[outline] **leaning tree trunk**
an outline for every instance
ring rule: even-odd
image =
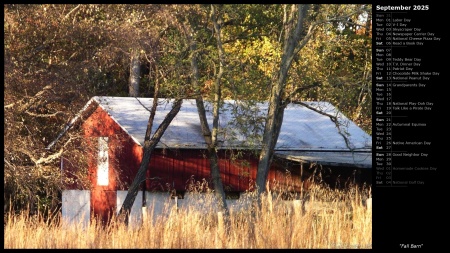
[[[287,13],[285,13],[284,32],[285,35],[283,53],[281,61],[281,65],[277,75],[276,83],[272,86],[267,117],[263,136],[261,153],[259,158],[258,169],[256,177],[256,188],[259,198],[262,193],[266,191],[266,183],[275,148],[282,124],[285,104],[282,98],[286,84],[287,75],[292,63],[294,56],[297,51],[296,48],[302,38],[301,34],[303,33],[303,24],[306,17],[309,5],[293,5],[289,13],[289,17],[287,17]]]
[[[160,139],[163,135],[165,131],[179,111],[181,107],[182,103],[182,99],[176,99],[171,110],[167,115],[154,134],[150,139],[151,130],[153,121],[154,113],[156,109],[155,101],[158,98],[154,97],[154,104],[152,108],[152,112],[149,118],[146,133],[144,144],[144,152],[142,161],[138,171],[128,191],[127,195],[121,208],[118,215],[119,216],[119,220],[123,222],[128,226],[128,218],[132,207],[138,192],[140,184],[145,181],[145,175],[147,171],[150,160],[151,154],[153,150],[158,143]]]

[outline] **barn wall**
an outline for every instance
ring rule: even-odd
[[[144,211],[146,212],[146,216],[143,216],[143,220],[147,219],[150,223],[150,218],[154,225],[157,222],[159,217],[162,218],[167,217],[170,212],[176,205],[176,201],[173,199],[171,199],[170,193],[166,192],[146,192],[146,207]]]
[[[195,188],[198,190],[203,190],[207,188],[212,188],[212,181],[210,173],[210,165],[205,150],[184,150],[180,149],[174,150],[154,150],[149,169],[149,177],[154,178],[153,180],[147,180],[147,189],[151,190],[164,188],[165,190],[172,189],[179,191],[183,191]],[[250,168],[234,165],[224,153],[219,153],[219,164],[221,172],[221,178],[226,190],[233,191],[245,191],[248,187],[249,179],[248,172]]]
[[[199,193],[201,194],[188,193],[181,199],[176,200],[170,196],[170,193],[164,192],[145,192],[146,204],[144,207],[142,197],[143,192],[139,191],[132,208],[129,218],[129,225],[133,228],[137,228],[144,223],[155,225],[158,222],[162,222],[173,212],[187,211],[200,212],[207,214],[216,213],[218,210],[214,200],[214,196],[210,193]],[[80,225],[85,229],[90,223],[90,200],[91,192],[88,190],[64,190],[62,194],[63,203],[62,206],[62,219],[65,225]],[[227,204],[231,212],[248,211],[251,206],[251,201],[252,197],[246,193],[241,193],[240,199],[227,199]],[[119,212],[128,191],[116,191],[116,214]],[[293,201],[283,201],[282,203],[291,208],[288,210],[300,210],[302,203],[298,200]],[[306,211],[311,208],[307,202]],[[371,203],[368,202],[371,208]]]
[[[93,113],[81,124],[84,132],[88,160],[88,175],[91,185],[82,189],[77,185],[67,185],[66,190],[90,190],[90,201],[89,205],[91,217],[98,217],[105,221],[120,209],[123,199],[139,168],[143,155],[143,148],[135,142],[101,107],[97,107]],[[156,201],[154,205],[147,204],[150,210],[161,213],[166,202],[168,191],[175,190],[180,192],[196,190],[203,191],[207,188],[213,188],[210,173],[209,161],[205,150],[195,149],[184,149],[166,148],[153,151],[146,177],[145,190],[149,202]],[[248,190],[252,190],[256,177],[258,158],[249,152],[239,151],[240,155],[237,159],[232,158],[238,151],[228,151],[222,150],[218,153],[222,182],[227,192],[244,192]],[[268,176],[269,189],[276,191],[300,191],[302,183],[312,172],[306,168],[300,181],[300,164],[279,162],[275,159]],[[108,185],[97,185],[97,155],[98,137],[108,137],[108,152],[109,158]],[[178,206],[182,208],[191,204],[201,208],[198,204],[200,196],[189,196],[178,201]],[[228,199],[229,205],[237,208],[243,205],[240,201]],[[65,162],[64,172],[69,172],[74,168],[73,163]],[[137,222],[143,218],[141,208],[135,209]]]
[[[182,199],[176,199],[171,197],[169,193],[163,192],[146,192],[146,205],[142,208],[142,191],[140,191],[137,196],[130,215],[129,224],[133,224],[133,226],[139,225],[146,221],[155,224],[161,219],[167,218],[172,211],[187,211],[202,212],[206,214],[219,211],[216,204],[218,202],[214,200],[214,195],[210,193],[186,193]],[[227,204],[230,210],[235,211],[246,210],[250,207],[251,203],[247,195],[243,193],[240,199],[232,200],[227,198]],[[127,191],[119,191],[117,203],[118,205],[117,211],[119,211],[121,205],[126,195]]]
[[[133,225],[142,224],[143,215],[142,210],[142,198],[143,192],[139,191],[133,204],[129,217],[129,224]],[[116,210],[116,214],[118,214],[120,210],[128,192],[129,191],[117,191],[116,206],[117,206]]]
[[[89,170],[89,175],[91,182],[91,187],[100,190],[117,190],[117,182],[116,177],[118,169],[115,162],[115,157],[116,143],[115,139],[119,138],[120,128],[115,122],[101,107],[97,107],[97,109],[93,112],[89,118],[84,121],[82,126],[84,130],[85,138],[90,151],[89,154],[88,166]],[[98,137],[108,137],[109,173],[108,174],[109,182],[107,186],[97,185],[97,163],[98,141]]]
[[[196,211],[201,212],[207,214],[213,212],[218,212],[219,210],[218,205],[219,201],[218,201],[213,193],[186,193],[183,199],[177,199],[177,205],[178,209],[185,210]],[[246,209],[251,206],[251,202],[245,193],[241,193],[239,199],[226,199],[227,206],[230,210],[237,211]]]
[[[62,220],[64,225],[80,225],[85,228],[90,224],[91,212],[91,196],[93,193],[89,190],[63,190],[62,195]],[[147,213],[147,218],[152,216],[155,223],[159,215],[168,214],[168,207],[174,206],[174,201],[170,199],[169,193],[146,193],[147,204],[146,208],[142,209],[142,196],[143,192],[139,191],[131,211],[129,218],[129,224],[134,226],[142,224],[143,220],[143,211]],[[115,197],[107,201],[116,203],[110,203],[110,205],[116,207],[115,211],[116,215],[120,210],[127,193],[127,191],[118,191],[111,195]],[[109,219],[104,218],[104,222]]]
[[[294,176],[290,177],[294,180],[295,188],[298,189],[300,180],[300,173],[302,173],[302,181],[306,187],[309,187],[307,179],[312,179],[316,182],[321,182],[333,188],[342,189],[348,187],[351,183],[360,187],[372,184],[372,170],[369,168],[359,168],[355,167],[320,165],[320,164],[304,162],[292,161],[286,159],[278,158],[273,161],[274,166],[278,167],[280,171],[284,169],[288,170],[290,174]],[[288,176],[286,180],[290,180]]]
[[[63,186],[63,190],[80,190],[88,188],[89,187],[84,187],[82,183],[80,182],[84,180],[82,178],[78,178],[77,175],[82,174],[81,169],[78,165],[81,163],[72,157],[66,157],[62,156],[60,160],[61,178],[61,182]],[[84,181],[86,181],[85,178]]]
[[[82,124],[88,148],[88,176],[91,182],[91,188],[104,191],[127,190],[138,170],[143,156],[143,148],[134,141],[100,106]],[[147,174],[146,191],[168,191],[174,189],[181,191],[187,190],[191,184],[212,187],[209,161],[205,150],[199,149],[172,149],[154,149]],[[219,166],[221,171],[222,181],[226,191],[241,191],[252,190],[256,175],[258,159],[249,152],[240,151],[240,158],[232,159],[232,152],[236,155],[238,151],[229,151],[222,150],[218,152],[219,160]],[[297,169],[290,173],[291,168],[274,164],[269,173],[270,187],[292,189],[299,189]],[[108,137],[109,153],[109,183],[106,187],[97,185],[97,153],[98,137]]]
[[[90,191],[84,190],[62,190],[62,219],[64,224],[66,225],[81,224],[81,226],[85,227],[89,224],[90,216]]]
[[[212,181],[210,173],[210,165],[205,150],[185,149],[158,149],[153,152],[147,176],[149,178],[153,178],[146,181],[147,190],[169,190],[174,189],[178,191],[186,191],[192,185],[203,189],[202,185],[206,185],[212,189]],[[258,162],[257,157],[253,156],[249,153],[244,153],[242,157],[238,159],[232,159],[229,152],[223,150],[218,153],[221,176],[225,191],[237,191],[242,192],[250,189],[251,190],[255,181]],[[274,164],[271,168],[268,179],[271,189],[295,191],[300,189],[299,176],[299,168],[291,168]]]
[[[122,128],[99,106],[91,115],[90,117],[83,122],[82,127],[85,136],[88,153],[88,177],[91,183],[90,187],[91,197],[91,217],[101,218],[102,221],[106,221],[113,216],[117,208],[118,190],[122,190],[127,189],[127,186],[131,184],[138,167],[142,156],[142,148],[134,142],[130,136],[124,132]],[[108,178],[108,185],[99,185],[97,182],[98,137],[108,137],[108,155],[109,159]]]

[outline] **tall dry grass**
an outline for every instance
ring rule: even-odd
[[[223,221],[221,213],[210,212],[205,213],[191,209],[172,209],[164,217],[160,217],[154,222],[151,218],[141,226],[136,228],[128,227],[114,222],[108,226],[102,226],[93,221],[87,228],[80,225],[63,225],[55,219],[51,221],[46,221],[38,216],[30,216],[25,212],[16,215],[10,214],[5,218],[4,233],[4,249],[61,248],[75,248],[79,249],[88,248],[114,248],[127,249],[150,248],[299,248],[324,248],[328,249],[343,248],[371,248],[372,242],[372,212],[361,205],[361,198],[356,194],[347,192],[345,196],[340,192],[324,189],[313,191],[303,211],[300,201],[285,201],[278,195],[270,193],[261,200],[261,207],[255,206],[244,211],[230,210],[229,223]]]

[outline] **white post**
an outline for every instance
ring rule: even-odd
[[[146,226],[148,222],[148,217],[147,208],[148,207],[144,206],[142,208],[142,219],[144,226]]]
[[[224,219],[223,214],[222,212],[218,212],[218,226],[217,231],[219,246],[220,248],[224,248],[225,243],[225,239],[224,234],[225,234],[224,223]]]
[[[372,198],[368,198],[366,201],[366,203],[367,211],[371,212],[372,210]]]
[[[175,196],[175,209],[178,213],[178,196]]]

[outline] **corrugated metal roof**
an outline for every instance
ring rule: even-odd
[[[339,132],[334,122],[328,117],[299,104],[289,104],[285,110],[284,118],[278,141],[275,150],[349,150],[343,137]],[[263,118],[267,112],[267,103],[260,103],[250,108],[254,113],[247,113],[247,116],[235,121],[236,111],[242,111],[244,103],[231,100],[226,100],[220,111],[220,130],[218,138],[221,147],[252,148],[258,148],[258,140],[247,135],[263,130]],[[119,97],[92,97],[123,129],[131,135],[137,143],[143,145],[148,120],[153,99],[149,98]],[[192,148],[206,148],[200,125],[195,99],[185,99],[179,112],[165,132],[157,147]],[[371,137],[354,123],[337,111],[335,107],[327,102],[304,102],[310,106],[337,117],[341,125],[341,132],[348,138],[351,149],[371,149],[372,145]],[[152,130],[154,132],[172,107],[173,99],[159,99]],[[207,113],[208,122],[212,129],[212,105],[208,102],[204,102]]]
[[[372,168],[372,152],[341,152],[337,151],[325,152],[295,151],[276,151],[275,155],[279,157],[294,161],[312,163],[318,163],[323,165],[338,166],[352,167],[363,168]]]

